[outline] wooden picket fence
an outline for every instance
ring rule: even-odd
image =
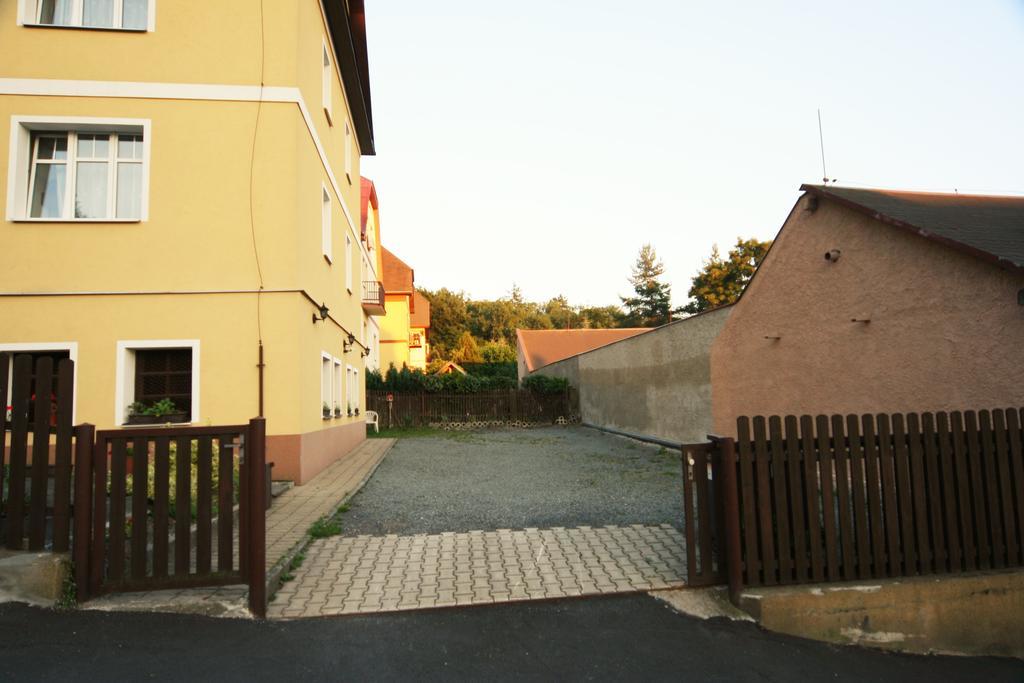
[[[694,583],[728,582],[734,594],[743,586],[764,586],[944,574],[1024,566],[1024,410],[1016,409],[914,414],[739,418],[737,438],[683,447],[692,464],[685,480],[687,531]]]
[[[515,424],[552,424],[560,417],[570,420],[578,411],[575,406],[575,395],[570,391],[553,394],[540,394],[527,390],[511,390],[459,394],[445,393],[366,391],[367,410],[377,411],[383,428],[418,426],[448,423]]]

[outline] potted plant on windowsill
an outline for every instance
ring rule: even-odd
[[[331,419],[331,408],[325,401],[322,405],[322,415],[324,420],[328,420]]]
[[[360,415],[360,410],[358,406],[356,406],[354,410],[355,417]]]
[[[129,407],[129,414],[127,424],[132,425],[183,423],[188,421],[188,416],[186,412],[178,409],[170,399],[165,398],[149,406],[139,402],[132,403]]]
[[[352,417],[353,415],[353,409],[351,404],[349,404],[347,409],[347,413],[348,417]]]
[[[340,407],[340,405],[335,405],[334,410],[334,417],[339,419],[342,415],[342,411]]]

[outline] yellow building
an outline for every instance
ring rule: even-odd
[[[0,187],[6,188],[0,238],[0,350],[68,355],[76,360],[75,420],[107,428],[130,424],[133,404],[171,398],[185,423],[237,425],[260,413],[267,417],[268,453],[276,477],[304,482],[365,439],[363,379],[366,354],[372,354],[373,316],[383,313],[374,291],[380,259],[369,251],[360,227],[360,155],[374,153],[363,0],[298,0],[291,2],[127,0],[11,0],[0,3],[0,123],[8,132],[0,137]]]
[[[380,366],[384,372],[393,364],[398,370],[404,366],[425,370],[429,348],[427,334],[429,327],[429,303],[415,288],[414,270],[386,248],[382,248],[382,269],[386,294],[386,315],[381,319]]]

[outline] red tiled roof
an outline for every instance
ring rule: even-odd
[[[430,301],[418,291],[415,291],[413,297],[413,304],[412,313],[410,321],[410,327],[430,329]]]
[[[647,332],[654,328],[623,328],[619,329],[517,330],[517,341],[525,359],[528,372],[533,371],[546,365],[631,337]]]
[[[406,293],[411,294],[414,290],[414,270],[386,248],[382,246],[382,254],[384,270],[383,275],[383,283],[387,293]]]
[[[379,210],[378,200],[375,187],[373,181],[365,177],[361,177],[361,225],[360,238],[366,240],[366,228],[368,217],[368,212],[371,205],[374,210]]]

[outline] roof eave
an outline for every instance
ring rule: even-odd
[[[375,152],[369,78],[364,0],[348,0],[349,12],[346,12],[345,4],[339,0],[331,0],[323,4],[345,87],[347,97],[362,155],[373,156]]]
[[[808,192],[859,212],[883,223],[917,235],[952,248],[966,254],[985,261],[1011,272],[1024,272],[1024,266],[1020,265],[991,253],[956,240],[939,235],[920,227],[895,218],[859,203],[830,192],[825,188],[816,185],[802,184],[799,190]]]

